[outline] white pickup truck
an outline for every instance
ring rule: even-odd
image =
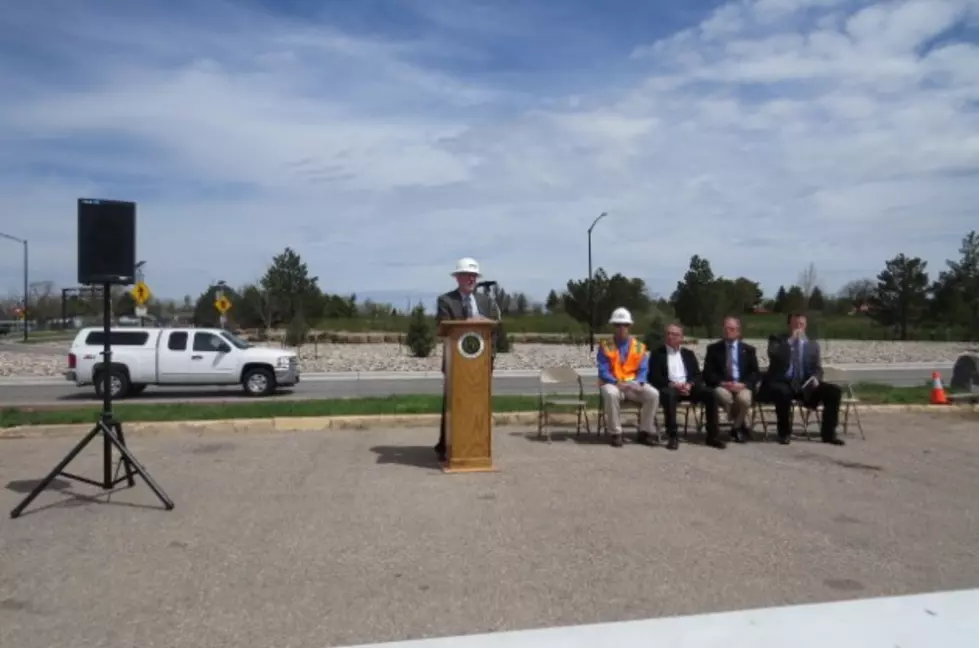
[[[111,353],[110,384],[113,399],[140,394],[148,385],[171,386],[209,386],[242,385],[246,394],[253,396],[267,396],[280,387],[294,386],[301,378],[296,352],[253,346],[225,330],[202,328],[112,328],[110,332]],[[102,397],[104,364],[102,357],[105,332],[100,328],[86,328],[79,332],[69,349],[67,379],[79,386],[93,385],[97,395]]]

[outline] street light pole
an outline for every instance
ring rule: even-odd
[[[19,243],[23,244],[23,308],[22,312],[23,322],[23,340],[28,342],[28,299],[29,295],[28,254],[28,240],[22,239],[6,234],[0,232],[0,237]]]
[[[587,231],[588,239],[588,305],[589,327],[589,339],[590,351],[594,352],[594,323],[595,318],[594,309],[593,284],[592,257],[592,232],[594,228],[600,220],[607,216],[607,212],[602,212],[593,222]]]

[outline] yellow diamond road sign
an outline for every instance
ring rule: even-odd
[[[218,311],[222,314],[224,314],[230,309],[232,305],[230,301],[227,297],[222,296],[215,301],[215,306]]]
[[[143,281],[139,281],[132,289],[130,293],[137,305],[143,306],[151,297],[151,292],[148,286]]]

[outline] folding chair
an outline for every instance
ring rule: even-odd
[[[848,372],[832,365],[823,365],[823,380],[828,383],[833,383],[840,387],[842,391],[841,407],[843,408],[843,430],[844,436],[848,435],[850,412],[853,412],[854,420],[860,432],[862,439],[866,439],[860,419],[858,407],[860,402],[853,389]]]
[[[575,368],[568,366],[542,369],[539,375],[539,400],[538,437],[545,435],[549,443],[551,439],[549,414],[555,409],[562,408],[574,408],[577,416],[576,435],[580,435],[583,421],[587,434],[591,433],[587,409],[587,400],[584,393],[582,378]],[[577,397],[563,393],[558,393],[557,390],[560,386],[577,388]]]
[[[800,401],[794,399],[790,412],[790,423],[794,433],[795,427],[796,413],[798,412],[804,434],[807,440],[811,439],[809,425],[814,420],[817,425],[821,422],[819,409],[811,410]],[[766,418],[766,408],[774,415],[774,404],[768,401],[759,400],[757,390],[753,395],[748,427],[754,431],[756,421],[760,419],[763,430],[763,437],[766,441],[769,435],[768,428],[771,423]]]

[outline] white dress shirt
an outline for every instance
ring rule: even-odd
[[[668,374],[669,381],[672,383],[687,383],[687,378],[686,371],[682,356],[679,350],[671,347],[667,346]]]
[[[469,305],[471,314],[470,318],[473,319],[477,318],[480,315],[475,294],[471,292],[468,296],[463,298],[468,300]]]

